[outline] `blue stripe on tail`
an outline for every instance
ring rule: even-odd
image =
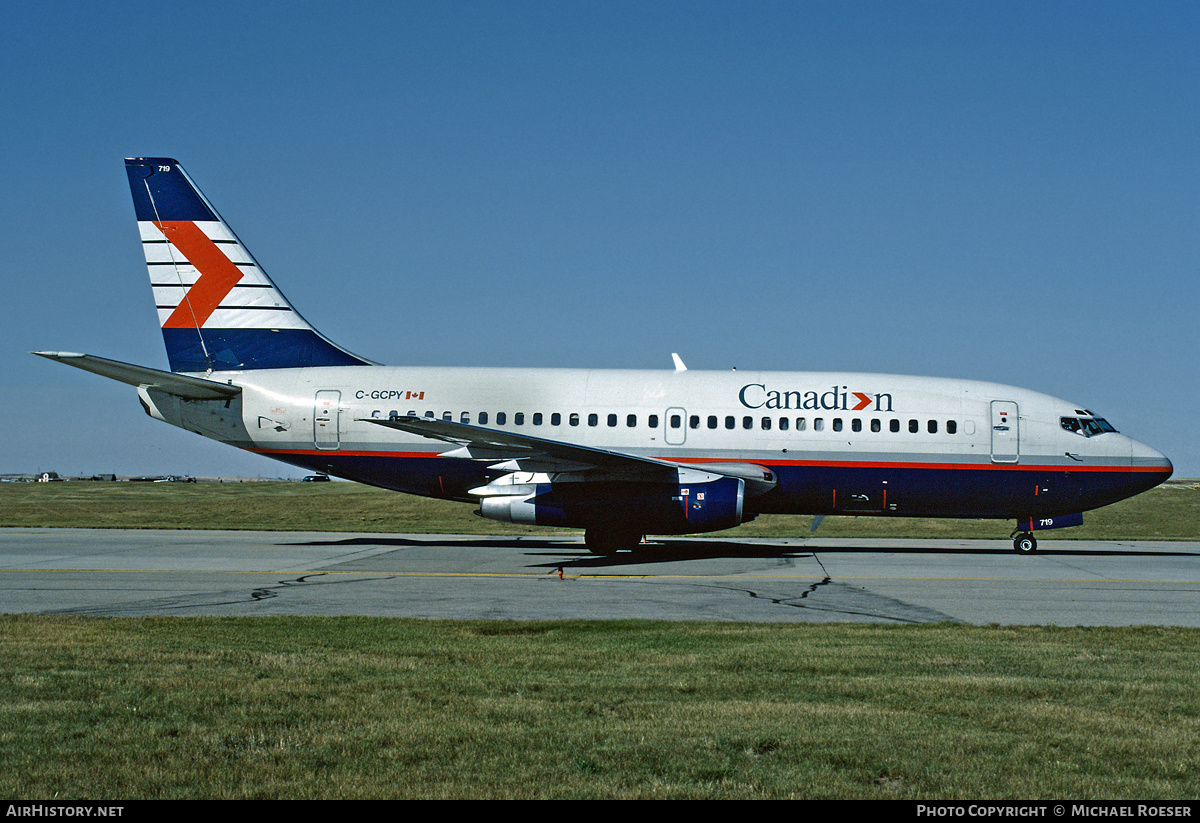
[[[348,366],[367,365],[371,363],[345,351],[311,330],[229,329],[203,329],[203,347],[196,329],[163,328],[163,334],[171,370],[175,372],[194,372],[326,366]]]

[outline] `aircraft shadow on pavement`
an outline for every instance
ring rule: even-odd
[[[1086,541],[1066,545],[1044,546],[1032,555],[1022,556],[1005,546],[955,547],[919,545],[923,541],[915,540],[911,546],[883,546],[856,545],[848,539],[845,545],[778,544],[725,540],[652,538],[634,550],[607,556],[595,555],[588,551],[579,537],[493,536],[449,537],[444,535],[393,537],[381,535],[326,540],[309,540],[290,545],[341,546],[490,548],[509,549],[559,558],[536,565],[549,567],[598,568],[726,558],[731,559],[775,559],[817,554],[824,555],[838,554],[991,555],[1035,558],[1052,556],[1101,557],[1109,556],[1132,557],[1198,557],[1200,552],[1101,547]]]
[[[709,540],[702,543],[698,541],[657,541],[641,546],[635,551],[608,556],[593,555],[580,545],[577,558],[541,564],[550,567],[596,568],[725,558],[772,559],[818,555],[853,554],[966,555],[1012,556],[1017,561],[1027,556],[1015,553],[1011,548],[993,547],[968,548],[911,546],[907,547],[847,546],[765,545]],[[1041,549],[1030,557],[1045,556],[1103,557],[1108,556],[1133,557],[1200,557],[1200,552],[1186,552],[1145,550],[1089,549],[1081,548]],[[569,548],[559,545],[558,550]]]

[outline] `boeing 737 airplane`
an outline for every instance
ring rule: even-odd
[[[76,353],[35,353],[134,386],[148,415],[192,432],[307,469],[397,491],[477,504],[479,515],[499,521],[585,529],[587,548],[602,555],[636,547],[645,534],[686,534],[728,529],[764,513],[1009,519],[1015,521],[1014,546],[1020,552],[1036,551],[1035,530],[1080,524],[1083,513],[1149,489],[1169,478],[1173,466],[1163,454],[1123,434],[1084,406],[1028,390],[984,382],[860,373],[692,371],[675,355],[673,370],[418,368],[381,366],[338,347],[303,319],[173,158],[134,158],[125,162],[171,372]]]

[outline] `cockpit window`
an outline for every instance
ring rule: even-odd
[[[1086,437],[1091,437],[1105,433],[1118,431],[1101,417],[1084,417],[1080,418],[1070,417],[1061,417],[1060,422],[1064,430]]]

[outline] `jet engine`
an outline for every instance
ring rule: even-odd
[[[554,478],[547,474],[513,472],[471,492],[481,498],[480,516],[499,521],[535,525],[569,527],[661,534],[687,534],[727,529],[744,522],[745,479],[691,469],[679,469],[677,481],[670,483],[630,482]]]

